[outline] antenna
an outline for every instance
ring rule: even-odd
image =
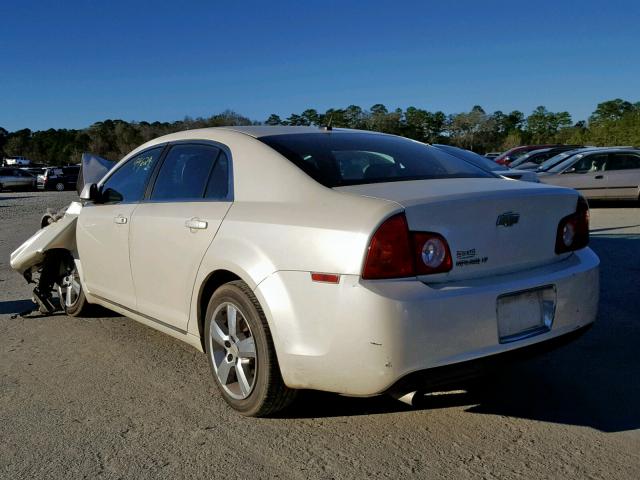
[[[332,124],[333,112],[332,112],[326,125],[322,127],[320,127],[326,131],[332,131]]]

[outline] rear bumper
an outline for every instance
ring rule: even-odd
[[[431,389],[457,385],[487,373],[496,371],[503,367],[512,365],[517,362],[524,361],[560,348],[576,340],[589,330],[594,325],[590,323],[566,334],[547,340],[516,349],[463,362],[413,372],[400,379],[389,388],[390,392],[406,393],[420,389]]]
[[[428,285],[413,279],[386,281],[363,281],[357,275],[343,275],[338,285],[311,282],[309,272],[279,271],[262,281],[256,291],[270,324],[283,377],[287,385],[294,388],[309,388],[363,396],[382,393],[411,373],[501,354],[566,335],[592,323],[596,319],[599,291],[599,259],[590,249],[586,248],[557,263],[506,275],[441,284]],[[550,285],[554,286],[557,294],[555,317],[550,331],[509,343],[500,343],[497,326],[496,303],[499,295]]]

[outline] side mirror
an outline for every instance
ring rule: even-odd
[[[568,169],[563,172],[563,174],[574,173],[576,172],[576,168],[574,167],[572,167]]]
[[[98,203],[100,199],[100,193],[97,184],[93,183],[89,183],[84,186],[82,191],[80,195],[80,200],[90,201]]]

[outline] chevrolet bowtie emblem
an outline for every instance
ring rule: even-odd
[[[520,213],[510,212],[506,212],[499,215],[497,219],[496,224],[498,226],[510,227],[518,223],[520,217]]]

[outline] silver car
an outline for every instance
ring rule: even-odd
[[[624,148],[604,148],[575,154],[571,156],[545,172],[538,172],[540,182],[561,186],[569,187],[578,190],[586,197],[590,199],[615,199],[636,200],[640,199],[640,150]]]
[[[472,151],[448,145],[437,144],[433,144],[433,146],[450,154],[468,162],[484,170],[490,171],[498,175],[512,179],[538,183],[539,181],[535,172],[531,171],[513,169],[497,163]]]
[[[36,188],[36,177],[29,173],[18,168],[8,167],[2,167],[0,170],[0,191],[5,190],[32,190]]]

